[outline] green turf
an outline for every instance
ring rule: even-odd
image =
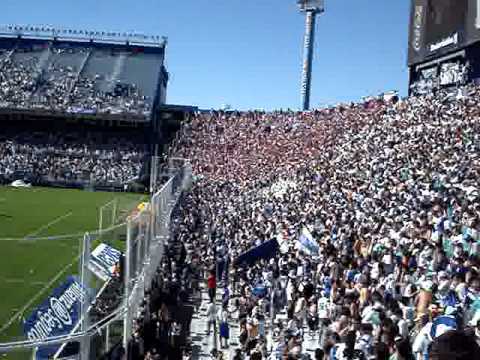
[[[117,223],[121,223],[126,216],[145,196],[137,194],[121,193],[93,192],[78,190],[39,188],[18,189],[9,187],[0,187],[0,329],[23,307],[32,299],[32,304],[25,309],[24,316],[28,316],[33,308],[44,300],[55,286],[64,281],[66,276],[78,273],[78,263],[74,260],[79,253],[79,245],[84,232],[97,230],[99,222],[99,207],[114,199],[118,201]],[[21,317],[0,333],[0,342],[21,338]],[[65,235],[66,234],[78,234],[61,240],[39,239],[51,236]],[[50,286],[46,286],[61,270],[67,268],[66,273]],[[34,301],[35,296],[43,287],[45,291]],[[122,247],[121,241],[115,241],[115,247]],[[7,358],[16,359],[20,357],[9,354]]]

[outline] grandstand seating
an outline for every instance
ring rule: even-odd
[[[118,49],[108,46],[62,43],[21,41],[20,43],[4,42],[0,42],[0,82],[2,86],[0,90],[0,107],[28,109],[40,109],[76,113],[134,114],[148,117],[154,105],[163,59],[158,53],[143,52],[126,48]]]
[[[149,99],[153,99],[157,90],[157,80],[155,75],[159,73],[162,64],[161,59],[153,54],[144,54],[140,55],[135,55],[126,57],[125,65],[122,72],[119,77],[122,82],[131,83],[137,81],[144,95]]]
[[[57,117],[62,118],[59,124],[63,123],[65,114],[94,116],[121,115],[122,121],[135,122],[140,119],[150,120],[150,114],[155,107],[163,63],[163,53],[157,49],[107,44],[1,38],[0,43],[0,108],[7,118],[11,118],[12,110],[28,111],[27,124],[22,124],[18,118],[11,124],[4,123],[0,132],[0,183],[7,183],[20,179],[38,185],[52,185],[82,187],[89,186],[123,189],[134,181],[146,178],[149,149],[143,126],[149,126],[149,120],[135,126],[135,130],[111,129],[116,125],[85,127],[81,125],[53,125]],[[32,120],[38,115],[42,116],[41,122],[36,118],[34,127]]]
[[[107,135],[109,139],[105,140],[102,132],[88,131],[89,132],[78,131],[59,133],[36,131],[17,131],[13,132],[3,131],[0,137],[0,182],[10,182],[17,179],[22,179],[35,184],[64,184],[64,186],[85,186],[89,184],[122,188],[126,184],[138,179],[142,173],[146,154],[146,149],[135,136],[112,132]]]

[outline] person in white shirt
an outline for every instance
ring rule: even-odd
[[[329,324],[330,312],[331,305],[330,299],[326,294],[322,293],[318,300],[318,307],[319,329],[319,344],[322,346],[324,342],[324,335]]]
[[[207,308],[206,317],[207,315],[207,328],[206,333],[209,334],[212,326],[213,324],[214,331],[216,334],[216,328],[217,312],[217,308],[214,302],[210,302]]]

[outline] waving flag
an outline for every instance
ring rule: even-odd
[[[309,254],[318,254],[319,249],[319,245],[318,244],[311,234],[309,230],[305,227],[303,227],[300,235],[298,241],[298,245],[300,249]]]

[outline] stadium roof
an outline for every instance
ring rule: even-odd
[[[0,37],[9,37],[31,39],[55,40],[88,42],[94,42],[112,44],[121,44],[160,47],[164,48],[167,43],[167,38],[163,36],[153,35],[146,35],[135,31],[127,32],[90,30],[86,29],[58,28],[46,25],[0,25]]]

